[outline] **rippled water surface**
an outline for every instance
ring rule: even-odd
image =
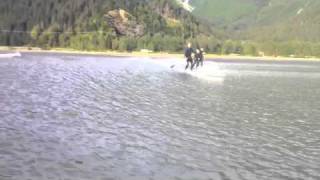
[[[122,58],[45,54],[24,54],[20,58],[0,59],[0,180],[41,179],[217,179],[235,180],[242,179],[309,179],[320,180],[320,63],[256,62],[251,61],[245,62],[206,62],[205,67],[193,73],[183,71],[184,61],[141,58]]]

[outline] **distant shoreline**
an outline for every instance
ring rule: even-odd
[[[139,57],[162,58],[175,58],[184,59],[183,54],[163,52],[143,52],[135,51],[131,52],[109,51],[83,51],[66,48],[52,48],[49,50],[45,50],[35,47],[14,47],[0,46],[0,52],[20,52],[25,53],[23,52],[40,53],[59,53],[68,54],[91,55],[109,56],[122,57]],[[275,61],[319,61],[320,63],[320,58],[301,58],[289,57],[285,57],[257,56],[253,56],[231,55],[225,55],[209,54],[205,54],[205,58],[209,60],[213,60],[217,59],[222,60],[252,60]]]

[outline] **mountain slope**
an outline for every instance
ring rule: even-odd
[[[192,5],[191,7],[190,0],[176,0],[177,3],[185,9],[190,12],[191,12],[195,9],[194,8]]]
[[[267,39],[277,41],[297,40],[304,41],[320,41],[320,25],[319,21],[320,17],[319,11],[320,7],[320,1],[316,0],[271,0],[268,6],[264,7],[258,14],[255,22],[248,31],[250,35],[257,39],[265,40]]]
[[[156,50],[162,50],[159,44],[165,44],[164,40],[168,43],[177,46],[174,50],[182,48],[182,44],[186,39],[194,37],[198,34],[204,33],[207,34],[211,33],[209,29],[200,24],[193,15],[179,6],[173,0],[44,0],[6,0],[0,2],[0,43],[3,45],[25,45],[30,44],[45,45],[50,47],[58,46],[91,49],[98,47],[110,49],[135,49],[139,44],[140,48],[150,48]],[[134,44],[134,47],[122,47],[124,44]]]
[[[316,0],[226,0],[222,1],[218,0],[192,0],[191,5],[195,7],[193,13],[199,17],[207,20],[216,25],[216,27],[224,28],[230,36],[237,39],[241,38],[262,40],[287,41],[295,40],[308,41],[316,41],[320,40],[320,35],[318,30],[320,29],[319,18],[320,1]]]
[[[192,0],[190,5],[194,6],[194,14],[200,18],[204,18],[213,23],[227,24],[238,20],[244,17],[249,16],[259,10],[259,8],[265,4],[265,0],[223,0],[225,1],[217,0]]]

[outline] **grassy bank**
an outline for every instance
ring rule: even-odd
[[[95,55],[107,56],[126,57],[140,57],[163,58],[173,58],[184,59],[183,53],[178,53],[158,52],[143,52],[135,51],[131,52],[109,51],[82,51],[73,49],[63,48],[53,48],[49,50],[44,50],[39,48],[33,47],[14,47],[0,46],[0,51],[19,52],[24,52],[47,53],[59,53],[72,54]],[[282,61],[320,61],[320,59],[318,58],[310,57],[312,58],[303,58],[285,57],[277,56],[279,57],[261,56],[253,56],[231,55],[224,55],[210,54],[206,54],[204,58],[209,59],[242,60],[259,60]]]

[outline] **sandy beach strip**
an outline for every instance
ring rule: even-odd
[[[131,52],[109,51],[110,50],[104,51],[84,51],[66,48],[52,48],[48,50],[44,50],[40,48],[36,47],[16,47],[0,46],[0,53],[2,52],[6,53],[11,52],[17,52],[48,53],[61,53],[68,54],[91,55],[109,56],[124,57],[139,57],[162,58],[175,58],[179,59],[184,60],[184,56],[183,53],[179,54],[180,53],[158,52],[143,52],[135,51]],[[275,57],[269,56],[252,56],[232,55],[205,54],[205,58],[209,60],[217,59],[222,60],[251,60],[274,61],[320,61],[320,58],[313,57],[307,58],[285,57],[279,56]]]

